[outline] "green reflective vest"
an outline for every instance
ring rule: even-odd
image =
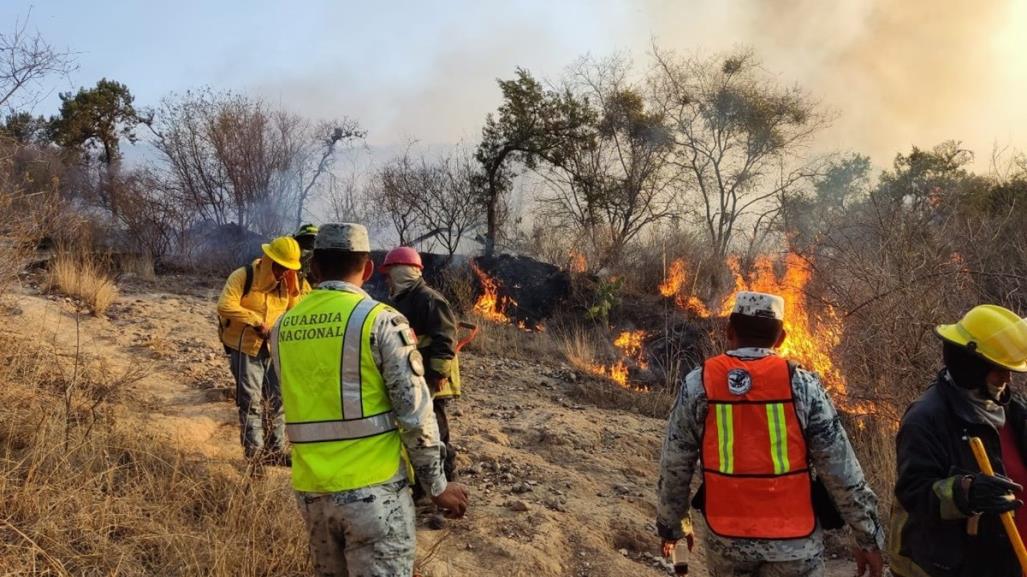
[[[386,306],[361,294],[318,288],[282,317],[275,336],[276,352],[285,411],[286,433],[292,445],[292,476],[294,489],[305,492],[330,493],[351,490],[383,483],[396,476],[402,464],[402,444],[383,377],[374,361],[371,348],[371,333],[375,318]]]

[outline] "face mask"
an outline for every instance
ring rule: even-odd
[[[395,265],[388,269],[390,291],[390,295],[394,296],[403,292],[415,285],[422,275],[421,270],[416,267],[408,265]]]

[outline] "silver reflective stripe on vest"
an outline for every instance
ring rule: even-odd
[[[363,326],[372,309],[377,305],[377,301],[367,298],[357,304],[349,318],[343,342],[341,360],[341,392],[343,417],[348,420],[359,419],[363,417],[361,372],[361,362],[362,332]]]
[[[390,412],[370,417],[360,419],[304,423],[290,423],[286,425],[287,437],[291,443],[306,443],[351,440],[369,437],[389,432],[396,429],[394,414]]]

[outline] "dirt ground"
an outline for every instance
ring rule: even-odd
[[[427,527],[427,510],[420,511],[418,542],[425,576],[444,577],[472,575],[610,577],[667,575],[669,571],[657,557],[659,543],[654,534],[655,486],[664,421],[622,411],[601,409],[568,396],[570,371],[554,350],[551,357],[532,360],[486,358],[470,353],[461,356],[465,395],[452,411],[453,435],[459,452],[458,467],[473,499],[468,516],[436,531]],[[160,283],[122,282],[122,293],[105,318],[82,317],[76,322],[72,304],[64,298],[23,294],[14,302],[22,325],[31,327],[68,355],[76,351],[103,360],[112,372],[135,372],[139,377],[122,396],[130,410],[139,411],[185,449],[228,464],[241,463],[236,412],[229,395],[233,384],[216,333],[214,304],[221,285],[188,278],[163,278]],[[854,566],[833,559],[829,575],[854,575]],[[691,562],[691,574],[704,576],[701,544]],[[289,499],[285,471],[272,473],[283,476],[283,499]]]

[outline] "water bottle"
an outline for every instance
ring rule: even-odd
[[[672,553],[671,560],[673,567],[674,575],[688,575],[688,561],[689,551],[687,539],[680,539],[677,543]]]

